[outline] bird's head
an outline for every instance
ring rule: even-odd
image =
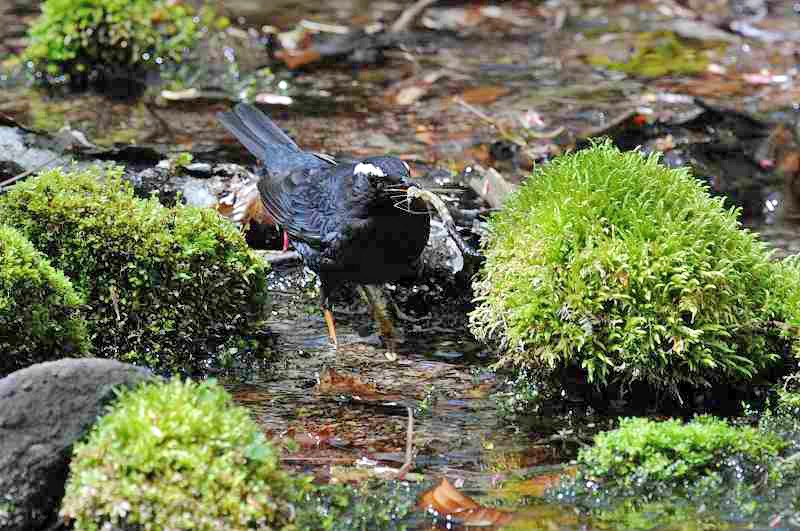
[[[410,183],[410,168],[405,162],[398,158],[386,156],[378,156],[365,159],[356,164],[353,170],[354,176],[367,179],[371,187],[377,191],[401,189],[405,190],[414,183]]]
[[[411,209],[407,194],[408,188],[416,184],[411,180],[410,169],[407,163],[396,157],[384,156],[365,158],[355,165],[353,171],[353,176],[368,184],[368,193],[371,198],[370,204],[375,207],[383,208],[388,205],[392,205],[403,210]]]

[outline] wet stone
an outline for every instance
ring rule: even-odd
[[[104,408],[115,397],[113,389],[117,386],[131,386],[153,377],[148,371],[131,365],[105,359],[63,359],[58,361],[38,364],[16,372],[0,380],[0,529],[36,529],[53,522],[56,517],[66,482],[73,444],[84,436],[102,413]]]

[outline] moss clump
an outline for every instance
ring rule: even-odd
[[[95,168],[80,172],[51,170],[17,185],[0,199],[0,218],[19,229],[68,276],[89,307],[86,317],[95,353],[160,369],[173,370],[203,370],[211,354],[232,354],[224,345],[244,344],[251,349],[249,335],[259,333],[267,299],[266,264],[251,252],[237,230],[211,210],[179,206],[172,209],[161,206],[155,199],[141,200],[134,197],[131,187],[121,182],[119,170],[102,170]]]
[[[469,318],[476,337],[500,342],[502,363],[543,372],[566,367],[580,367],[594,384],[642,382],[677,393],[680,384],[704,385],[709,382],[748,378],[776,362],[789,347],[798,345],[797,323],[800,319],[800,270],[796,262],[772,263],[763,243],[739,225],[736,211],[723,209],[723,198],[712,198],[704,187],[684,169],[669,169],[659,164],[657,154],[646,157],[636,152],[622,153],[607,140],[580,152],[558,158],[535,173],[507,202],[505,210],[491,218],[489,236],[484,242],[487,262],[475,285],[478,305]]]
[[[67,355],[80,355],[88,350],[85,324],[78,314],[82,300],[64,274],[52,267],[46,257],[39,253],[24,236],[11,227],[0,225],[0,354],[0,377],[35,363]]]
[[[591,55],[588,60],[590,64],[627,73],[631,75],[649,78],[655,78],[670,75],[691,75],[700,73],[705,71],[709,63],[708,51],[699,50],[686,44],[673,33],[661,31],[643,33],[638,36],[635,44],[634,51],[627,61],[615,61],[604,55]]]
[[[22,57],[54,82],[62,77],[71,82],[85,78],[95,71],[120,68],[134,71],[157,65],[166,60],[180,61],[188,50],[194,47],[209,26],[223,27],[228,22],[223,18],[218,18],[212,9],[206,8],[196,11],[188,3],[163,0],[46,0],[42,5],[42,14],[29,30],[29,45]]]
[[[743,474],[753,478],[759,467],[778,454],[787,444],[779,437],[748,427],[735,427],[722,420],[707,416],[701,416],[688,423],[672,420],[658,422],[642,418],[622,419],[619,428],[596,436],[592,447],[581,451],[578,458],[579,476],[597,482],[601,488],[630,493],[641,491],[659,495],[667,489],[681,489],[701,480],[718,475],[727,465],[727,459],[735,458]]]
[[[212,381],[200,383],[175,379],[168,383],[146,383],[132,390],[124,390],[90,433],[87,440],[75,447],[61,513],[74,522],[76,529],[95,530],[107,525],[128,528],[138,524],[147,529],[280,529],[290,522],[294,513],[293,505],[309,487],[308,479],[293,479],[280,469],[278,456],[244,408],[232,405],[228,392]]]
[[[385,530],[403,530],[408,528],[408,516],[414,513],[420,496],[425,489],[423,485],[404,481],[372,479],[353,486],[344,484],[315,485],[305,496],[302,504],[298,509],[295,525],[300,530],[310,529],[332,531],[348,531],[356,529]]]
[[[547,494],[548,499],[573,503],[596,519],[616,529],[649,529],[657,527],[679,525],[691,529],[714,529],[723,527],[718,522],[760,520],[770,514],[775,507],[762,506],[763,493],[770,471],[788,445],[779,436],[749,427],[735,427],[722,420],[702,415],[688,423],[672,420],[658,422],[642,418],[623,419],[619,428],[596,436],[593,447],[579,451],[577,474],[564,480]]]

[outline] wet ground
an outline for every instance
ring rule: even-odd
[[[133,144],[152,148],[165,156],[188,150],[197,161],[253,162],[216,121],[215,114],[240,98],[255,100],[304,147],[339,155],[399,154],[428,186],[453,186],[452,205],[475,207],[476,191],[491,199],[494,192],[484,185],[470,189],[470,168],[494,165],[508,183],[518,182],[533,166],[598,133],[666,152],[668,163],[692,163],[715,189],[748,211],[747,222],[783,255],[800,252],[800,234],[791,216],[780,215],[791,201],[791,187],[800,174],[795,158],[800,110],[800,8],[796,2],[580,2],[574,1],[475,3],[446,2],[425,12],[390,49],[345,54],[292,69],[267,55],[269,25],[284,33],[306,20],[333,25],[335,30],[393,23],[405,5],[397,2],[261,2],[228,0],[222,5],[236,23],[227,33],[205,44],[203,59],[181,68],[166,67],[138,101],[112,101],[101,95],[62,96],[30,88],[11,54],[23,48],[25,26],[36,14],[29,0],[13,0],[0,10],[0,113],[28,127],[53,133],[67,126],[102,148]],[[359,301],[337,307],[340,349],[330,347],[316,302],[314,280],[290,264],[273,272],[274,306],[270,323],[280,361],[265,371],[246,371],[225,381],[238,402],[250,408],[270,436],[298,440],[301,449],[286,455],[286,465],[328,478],[346,474],[341,467],[377,464],[399,468],[405,458],[408,407],[414,412],[415,471],[429,478],[443,476],[481,500],[516,506],[523,500],[530,517],[522,528],[572,529],[584,526],[570,509],[530,501],[542,491],[542,482],[510,483],[506,479],[554,474],[551,465],[567,462],[595,431],[609,427],[613,421],[569,404],[550,414],[510,421],[499,416],[493,394],[501,389],[501,378],[489,370],[493,353],[473,340],[464,326],[469,296],[453,301],[402,288],[401,309],[419,321],[400,323],[407,336],[396,361],[387,360]],[[710,119],[700,129],[675,128],[700,112],[695,96],[714,107],[744,113],[732,127]],[[726,144],[747,156],[731,170],[697,148]],[[637,73],[618,68],[655,40],[656,44]],[[758,145],[735,124],[757,119]],[[791,131],[790,140],[771,141],[777,123]],[[742,189],[730,184],[743,174],[748,182]],[[614,129],[631,120],[643,129]]]

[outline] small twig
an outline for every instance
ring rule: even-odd
[[[416,0],[418,1],[408,7],[403,11],[398,19],[394,22],[390,28],[390,33],[398,33],[406,30],[422,12],[438,0]]]
[[[0,191],[2,191],[16,182],[32,174],[37,172],[52,163],[61,159],[67,155],[62,154],[56,156],[37,166],[0,183]]]
[[[301,261],[302,259],[301,255],[296,251],[287,251],[279,254],[275,253],[263,254],[263,259],[269,263],[274,265],[282,263],[290,262]]]
[[[455,97],[454,101],[486,122],[496,128],[501,137],[521,147],[527,147],[528,143],[509,132],[497,121],[475,107],[469,104],[459,97]],[[556,137],[564,131],[564,126],[560,126],[550,131],[537,132],[528,130],[526,134],[535,139],[551,139]]]
[[[350,464],[354,462],[353,458],[320,457],[297,457],[287,456],[281,458],[281,461],[286,462],[297,462],[302,463],[306,462],[313,463],[338,464]]]
[[[397,479],[403,479],[408,472],[412,469],[414,462],[415,454],[413,446],[413,440],[414,432],[413,428],[414,422],[413,412],[411,408],[406,405],[408,416],[405,459],[403,465],[397,472]]]
[[[450,213],[443,200],[435,194],[429,191],[412,186],[406,192],[409,198],[418,198],[422,199],[433,206],[437,210],[448,233],[454,241],[462,254],[466,258],[471,258],[479,261],[481,258],[477,252],[467,245],[458,233],[456,226]]]

